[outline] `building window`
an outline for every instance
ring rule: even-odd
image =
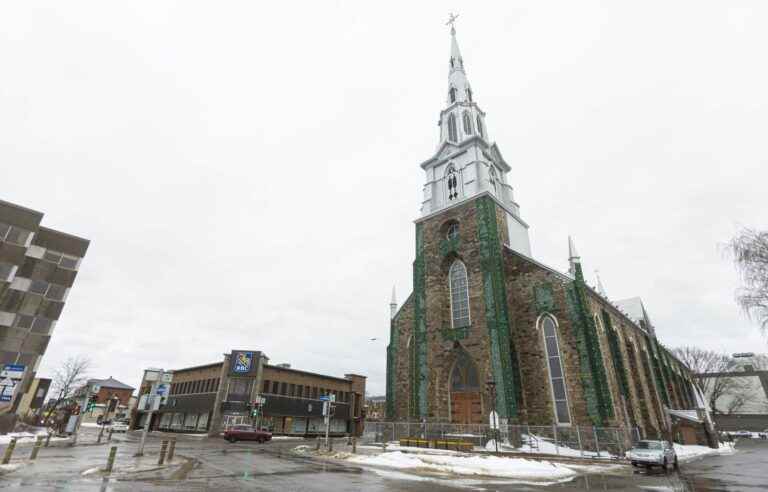
[[[548,368],[554,405],[556,419],[559,424],[569,424],[571,423],[563,369],[562,358],[559,346],[557,334],[557,326],[553,317],[549,315],[545,315],[540,322],[543,337],[548,360]]]
[[[495,168],[492,164],[489,170],[489,181],[490,187],[493,193],[497,195],[497,182],[498,180]]]
[[[456,260],[451,266],[449,272],[449,284],[451,305],[452,323],[452,328],[458,328],[465,327],[470,325],[470,317],[468,287],[467,271],[463,262]]]
[[[29,292],[41,295],[45,295],[48,289],[49,284],[47,282],[39,280],[32,280],[29,288]]]
[[[453,87],[452,86],[449,90],[449,95],[451,104],[456,102],[456,89]],[[453,59],[451,59],[451,63],[453,64]]]
[[[313,399],[317,399],[318,397],[318,389],[317,387],[313,387],[312,390],[312,397]]]
[[[0,241],[4,241],[22,246],[27,246],[28,239],[31,237],[32,233],[23,229],[14,226],[10,226],[6,224],[0,223]]]
[[[455,142],[458,140],[457,135],[457,129],[455,116],[452,112],[448,118],[448,139],[453,142]]]
[[[481,118],[479,114],[476,116],[476,120],[477,130],[479,135],[484,138],[485,137],[484,132],[484,130]]]
[[[446,182],[448,198],[448,201],[452,201],[458,198],[458,182],[456,169],[452,164],[447,168],[446,175]]]
[[[283,395],[287,395],[287,387],[288,389],[287,383],[283,382],[281,385],[280,394]]]
[[[270,381],[266,380],[265,380],[263,384],[263,392],[265,393],[269,393],[270,387]]]
[[[5,263],[0,263],[0,282],[9,282],[12,280],[17,268],[16,266],[11,264]]]
[[[276,381],[272,383],[272,394],[279,394],[279,383]]]
[[[464,112],[462,117],[464,134],[467,135],[473,135],[471,118],[468,112]]]
[[[295,396],[295,383],[294,385],[293,383],[289,385],[289,391],[288,395],[291,396]]]
[[[296,392],[295,396],[301,398],[303,395],[303,386],[301,385],[297,385],[296,388]]]
[[[446,235],[446,239],[451,240],[455,240],[459,238],[459,224],[454,222],[449,225],[448,228]]]

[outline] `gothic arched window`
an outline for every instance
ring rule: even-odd
[[[490,187],[494,194],[497,194],[497,184],[498,180],[494,165],[491,165],[489,171],[489,181]]]
[[[554,410],[556,421],[560,424],[570,424],[571,421],[566,391],[566,387],[563,369],[562,356],[559,347],[556,322],[552,316],[547,314],[543,316],[540,322],[548,363],[548,370],[550,378]]]
[[[457,239],[459,236],[459,224],[454,222],[449,225],[446,234],[446,239],[451,240]]]
[[[451,103],[455,103],[456,101],[456,89],[453,87],[451,87],[449,91],[450,101]]]
[[[465,135],[472,135],[473,131],[472,130],[472,125],[471,118],[468,112],[464,112],[462,117],[463,123],[463,127]]]
[[[451,392],[475,392],[480,390],[479,380],[477,370],[475,365],[466,352],[461,351],[454,365],[451,375]]]
[[[451,305],[452,327],[457,328],[466,327],[470,325],[470,315],[469,300],[467,271],[465,266],[460,260],[456,260],[451,266],[449,272],[449,284]]]
[[[458,184],[457,173],[454,166],[450,165],[446,172],[446,177],[447,197],[448,201],[454,200],[459,197],[458,188]]]
[[[455,116],[452,112],[448,118],[448,137],[450,141],[455,142],[457,141],[457,129]]]
[[[479,114],[478,114],[476,118],[477,128],[478,133],[481,137],[485,138],[483,126],[481,118]]]

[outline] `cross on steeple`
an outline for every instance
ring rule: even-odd
[[[457,14],[449,13],[449,19],[446,24],[451,26],[451,34],[455,36],[455,24],[457,17],[458,19],[459,14]]]

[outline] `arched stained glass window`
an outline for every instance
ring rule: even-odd
[[[545,315],[540,322],[546,352],[548,361],[548,368],[550,379],[554,408],[556,419],[559,424],[570,424],[571,422],[565,383],[561,353],[559,347],[557,332],[557,326],[553,317],[549,315]]]
[[[462,117],[464,134],[467,135],[471,135],[473,134],[471,118],[468,112],[464,112]]]
[[[447,195],[448,201],[454,200],[459,197],[458,188],[458,184],[457,173],[454,166],[450,165],[446,172],[446,177]]]
[[[448,137],[450,141],[455,142],[457,141],[457,132],[456,119],[453,113],[448,116]]]
[[[470,325],[470,315],[467,271],[465,265],[460,260],[456,260],[451,266],[449,272],[449,284],[451,305],[452,327],[457,328],[466,327]]]
[[[480,115],[478,114],[476,118],[477,130],[480,137],[485,138],[483,125],[482,122]]]

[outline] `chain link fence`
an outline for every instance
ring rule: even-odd
[[[473,424],[469,425],[442,423],[396,422],[366,422],[361,442],[367,444],[397,443],[402,439],[417,439],[421,441],[453,441],[472,444],[475,450],[495,451],[497,446],[500,452],[508,452],[557,455],[573,457],[615,459],[623,458],[627,450],[641,439],[639,429],[579,426],[565,426],[501,425],[497,431],[484,424]]]

